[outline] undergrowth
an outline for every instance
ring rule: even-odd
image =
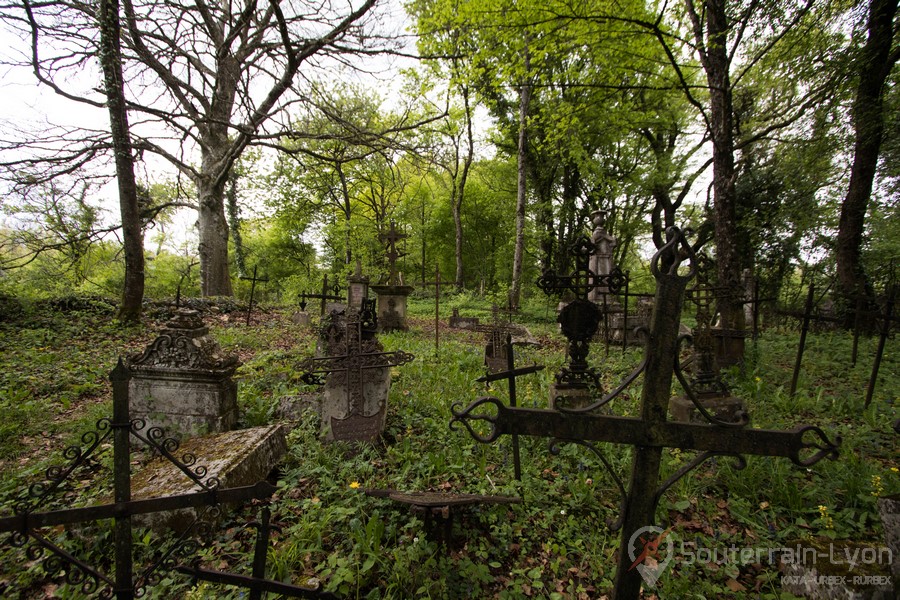
[[[551,450],[547,440],[521,438],[522,481],[513,479],[511,441],[506,435],[492,445],[477,444],[462,427],[450,428],[451,411],[487,394],[507,401],[506,383],[482,384],[474,381],[483,374],[483,334],[445,328],[451,307],[489,322],[491,308],[465,295],[443,304],[439,343],[434,336],[433,304],[421,299],[410,302],[411,330],[379,336],[386,349],[413,352],[417,360],[393,371],[386,431],[377,445],[321,444],[317,419],[311,412],[289,424],[289,452],[278,469],[277,492],[270,505],[279,526],[268,551],[268,577],[300,585],[316,582],[346,598],[600,598],[612,590],[620,536],[606,526],[620,514],[619,486],[596,454],[574,443]],[[890,341],[871,407],[862,406],[876,340],[863,339],[857,366],[849,367],[850,337],[840,331],[811,335],[796,396],[786,393],[796,350],[797,332],[772,330],[748,345],[744,369],[727,373],[733,392],[745,401],[755,427],[777,430],[811,424],[842,440],[840,459],[800,468],[786,459],[748,456],[743,470],[728,456],[707,461],[672,486],[660,502],[656,521],[669,529],[676,548],[779,547],[804,539],[872,541],[882,539],[876,498],[900,492],[898,438],[890,426],[899,417],[900,377]],[[0,358],[0,454],[4,513],[47,465],[61,462],[58,452],[110,411],[108,374],[118,356],[138,351],[156,335],[160,321],[128,329],[112,324],[108,313],[89,310],[26,312],[1,325]],[[289,310],[268,308],[247,328],[242,319],[212,314],[206,320],[225,351],[239,355],[243,363],[236,374],[243,426],[272,423],[280,398],[312,391],[295,366],[314,351],[315,332],[292,323]],[[757,556],[745,561],[687,561],[682,554],[651,593],[662,598],[791,597],[780,588],[778,565]],[[517,365],[542,364],[547,368],[518,380],[519,406],[545,408],[554,373],[565,363],[565,346],[549,311],[536,304],[517,320],[528,326],[536,345],[517,346]],[[441,545],[421,514],[364,491],[381,489],[476,493],[520,498],[520,504],[478,506],[455,511],[450,541]],[[1,549],[0,592],[7,598],[80,598],[86,595],[61,575],[49,576],[19,549],[6,545]],[[246,524],[257,517],[256,506],[229,512],[211,537],[203,539],[197,555],[207,567],[250,574],[254,533]],[[91,563],[110,569],[111,525],[102,523],[87,529],[51,528],[47,537]],[[166,572],[146,593],[147,598],[241,598],[247,592]],[[77,474],[61,495],[62,506],[96,503],[110,490],[109,452]],[[603,373],[605,389],[611,389],[640,361],[641,351],[594,345],[588,359]],[[628,483],[632,450],[600,443],[596,447],[618,478]],[[139,529],[135,533],[137,562],[152,562],[170,538]],[[635,416],[640,396],[640,380],[611,406],[614,413]],[[664,452],[664,477],[690,461],[694,453],[672,449]]]

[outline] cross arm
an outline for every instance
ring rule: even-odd
[[[0,518],[0,532],[17,532],[44,527],[161,512],[223,503],[240,502],[252,499],[263,499],[271,497],[277,488],[264,480],[253,485],[240,487],[197,492],[164,497],[134,500],[123,503],[117,503],[59,510],[40,513],[26,513]]]
[[[182,565],[175,568],[181,573],[201,580],[265,592],[269,592],[291,597],[338,599],[335,595],[321,590],[321,587],[304,587],[257,577],[248,576],[210,569],[205,569],[195,565],[189,566]]]
[[[301,362],[298,366],[300,370],[309,373],[319,373],[338,372],[353,369],[368,369],[404,365],[415,359],[414,355],[403,351],[394,351],[363,354],[353,354],[316,358],[309,358]]]
[[[648,424],[640,419],[616,416],[584,414],[568,414],[552,410],[507,407],[494,397],[482,397],[464,409],[454,404],[451,426],[462,423],[476,440],[485,443],[494,442],[500,435],[511,434],[527,435],[571,441],[607,442],[647,447],[666,447],[733,454],[747,454],[788,457],[797,465],[809,466],[826,457],[836,459],[840,438],[833,443],[820,428],[812,426],[799,427],[793,430],[772,430],[748,428],[724,428],[711,425],[668,422]],[[487,433],[475,429],[479,420],[487,423]],[[489,406],[487,414],[478,410]]]

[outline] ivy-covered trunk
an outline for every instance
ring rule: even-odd
[[[710,123],[713,146],[713,179],[716,257],[719,286],[736,286],[740,283],[741,262],[738,250],[736,204],[733,113],[732,90],[729,74],[729,62],[727,42],[728,24],[726,12],[726,0],[712,0],[706,4],[707,29],[706,52],[703,62],[710,94]],[[744,330],[744,318],[740,296],[736,293],[729,293],[717,298],[717,307],[720,313],[722,328],[740,331]]]

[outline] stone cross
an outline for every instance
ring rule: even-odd
[[[253,274],[252,277],[241,277],[242,280],[251,280],[251,288],[246,323],[248,327],[250,324],[254,299],[255,289],[257,281],[262,282],[268,282],[268,278],[257,277],[257,266],[254,266]]]
[[[615,600],[638,600],[643,577],[654,582],[660,573],[641,563],[644,557],[639,547],[643,539],[645,550],[662,538],[645,539],[642,535],[654,524],[657,505],[664,491],[686,473],[710,458],[719,455],[735,456],[743,465],[743,454],[789,457],[796,465],[809,466],[825,457],[836,458],[839,441],[832,443],[821,429],[811,426],[799,427],[792,431],[764,430],[745,427],[747,423],[710,425],[672,422],[666,418],[678,349],[678,326],[686,285],[696,272],[694,263],[686,273],[678,269],[686,259],[693,259],[694,254],[684,235],[674,227],[667,231],[668,241],[653,258],[650,269],[657,281],[656,300],[643,362],[616,390],[585,407],[551,410],[508,407],[494,397],[482,397],[465,408],[454,405],[451,429],[461,422],[478,442],[489,443],[506,434],[529,435],[585,445],[602,456],[593,446],[594,442],[631,445],[635,449],[628,492],[616,474],[611,471],[623,492],[620,521],[622,531],[614,594]],[[642,371],[644,375],[639,418],[597,414],[596,410],[606,405],[625,389]],[[695,459],[660,485],[659,481],[663,447],[699,451]],[[483,421],[488,429],[473,429],[472,421]],[[670,265],[666,271],[660,270],[660,264]],[[802,454],[811,449],[812,455]]]
[[[308,375],[327,374],[326,393],[331,390],[344,395],[342,406],[328,408],[323,401],[323,425],[329,425],[332,439],[347,439],[357,441],[373,440],[381,433],[386,409],[387,389],[381,390],[384,399],[376,398],[377,407],[371,407],[367,393],[372,388],[390,384],[390,367],[403,365],[413,360],[413,355],[402,351],[384,352],[375,337],[364,336],[363,323],[358,311],[349,308],[346,318],[342,354],[306,359],[298,367]]]

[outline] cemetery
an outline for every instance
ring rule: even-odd
[[[812,333],[774,321],[747,344],[746,359],[740,367],[720,368],[712,338],[710,260],[693,252],[683,232],[675,230],[649,267],[656,280],[655,306],[667,306],[633,334],[655,342],[643,347],[608,342],[601,333],[602,294],[624,291],[622,280],[596,270],[595,247],[587,235],[573,243],[574,269],[562,274],[546,272],[535,282],[541,293],[523,311],[505,311],[469,295],[434,291],[409,294],[404,327],[381,331],[379,306],[360,264],[327,293],[304,295],[330,302],[308,321],[295,319],[297,308],[258,300],[249,322],[252,292],[230,312],[170,307],[156,313],[157,328],[84,330],[83,323],[104,314],[104,304],[23,314],[4,322],[5,356],[30,357],[40,371],[47,400],[73,384],[53,383],[53,363],[62,361],[68,376],[91,384],[87,399],[73,399],[72,419],[44,421],[39,430],[8,431],[3,469],[4,593],[32,597],[263,597],[369,597],[626,598],[681,597],[698,588],[707,597],[815,597],[845,593],[888,598],[897,542],[898,466],[897,364],[883,337],[833,330]],[[848,575],[835,576],[838,566],[784,559],[783,548],[821,548],[858,559]],[[641,562],[637,533],[663,531],[652,561]],[[858,356],[853,369],[827,368],[837,353],[854,347]],[[802,330],[808,362],[799,376],[792,368]],[[877,362],[883,363],[871,402],[864,392]],[[57,357],[38,368],[37,355],[47,352]],[[22,396],[23,426],[33,419]],[[452,325],[468,314],[470,326]],[[116,367],[104,372],[101,357]],[[79,364],[77,352],[93,358]]]
[[[900,1],[800,2],[377,0],[238,2],[100,0],[96,3],[12,2],[0,6],[4,109],[0,119],[0,597],[21,600],[257,600],[281,598],[396,600],[884,600],[900,598],[900,355],[897,347],[900,246]]]

